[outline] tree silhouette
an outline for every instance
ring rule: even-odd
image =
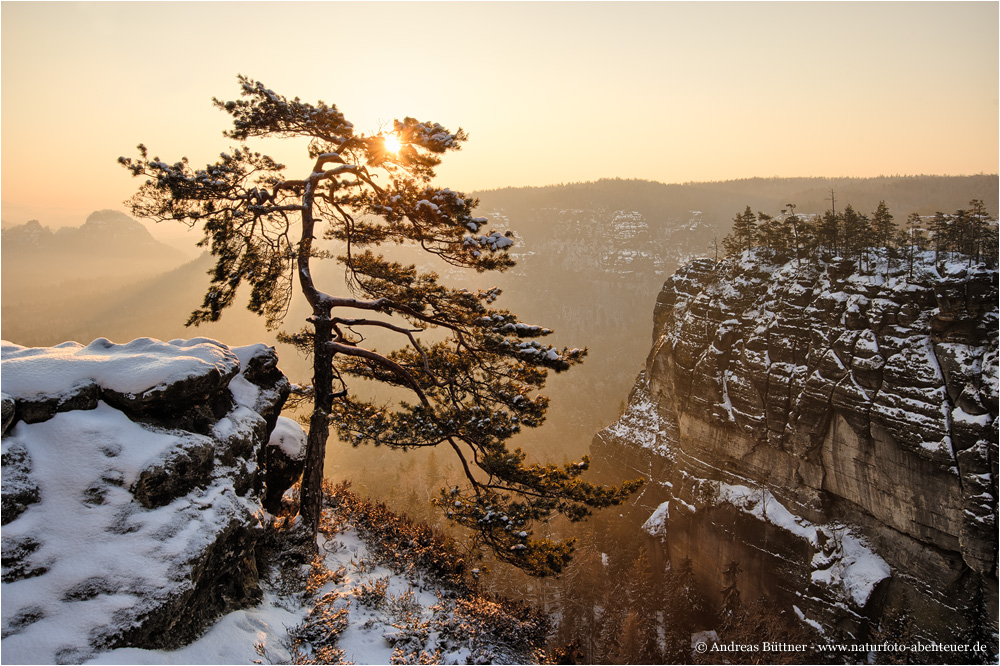
[[[737,215],[733,220],[732,232],[724,238],[723,244],[727,254],[738,254],[742,252],[751,250],[757,240],[757,220],[749,205],[748,205],[743,213]]]
[[[817,241],[820,246],[825,247],[831,256],[835,256],[839,253],[840,249],[841,232],[840,227],[840,217],[832,210],[827,210],[820,219],[817,225]]]
[[[548,370],[563,371],[580,362],[587,350],[559,348],[537,341],[553,331],[521,322],[512,312],[491,307],[501,293],[498,289],[472,291],[444,286],[437,275],[389,260],[378,251],[387,243],[415,246],[447,264],[480,272],[511,268],[511,234],[487,229],[487,219],[472,215],[477,200],[430,183],[443,154],[461,148],[467,134],[409,117],[394,121],[391,131],[360,135],[335,105],[290,100],[241,75],[241,99],[213,103],[232,117],[233,127],[224,135],[240,143],[255,138],[307,139],[310,165],[300,179],[285,178],[282,164],[241,144],[202,169],[191,168],[186,158],[169,165],[138,145],[139,157],[118,159],[134,176],[146,179],[130,202],[133,214],[156,220],[175,220],[203,227],[204,239],[216,261],[202,306],[191,314],[188,325],[217,320],[245,282],[250,287],[248,309],[264,317],[270,329],[283,323],[296,285],[312,311],[306,328],[284,338],[313,356],[312,410],[299,508],[305,526],[315,534],[320,519],[324,457],[331,424],[346,442],[401,448],[447,445],[459,458],[469,487],[443,491],[439,501],[452,519],[474,531],[476,544],[490,546],[499,558],[540,576],[559,571],[569,558],[573,543],[531,539],[531,525],[557,512],[579,521],[593,508],[618,503],[638,487],[637,481],[618,488],[598,487],[580,480],[588,459],[562,466],[526,464],[524,452],[508,450],[506,442],[523,428],[542,424],[549,401],[535,392],[543,386]],[[410,397],[393,408],[354,396],[350,380],[371,379],[405,391]],[[333,258],[344,267],[345,281],[329,292],[314,282],[311,260]],[[369,333],[377,330],[396,337],[403,346],[389,353],[364,346]],[[336,255],[316,245],[320,237],[334,243]]]
[[[912,280],[914,263],[917,253],[922,250],[926,249],[927,240],[924,234],[923,225],[921,218],[917,213],[912,213],[907,217],[906,227],[899,232],[897,242],[902,251],[902,256],[907,265],[907,278]]]
[[[951,215],[938,211],[927,223],[916,213],[910,214],[904,230],[898,230],[893,216],[884,201],[880,202],[870,218],[856,211],[849,203],[840,214],[829,208],[822,216],[797,215],[794,204],[786,204],[779,218],[758,211],[755,225],[748,217],[749,207],[733,219],[733,231],[724,238],[724,247],[728,257],[756,248],[764,249],[756,260],[783,262],[794,256],[798,267],[803,260],[829,261],[831,257],[840,257],[857,262],[862,271],[871,270],[884,260],[886,281],[895,273],[897,260],[902,259],[906,262],[908,279],[913,277],[914,264],[920,252],[933,246],[936,261],[959,258],[966,260],[969,266],[979,262],[996,267],[998,259],[998,227],[980,199],[972,199],[967,209],[960,209]],[[930,242],[924,234],[925,227],[931,234]]]
[[[722,609],[723,617],[727,619],[734,618],[742,603],[738,579],[742,571],[737,561],[731,561],[723,573],[725,577],[726,584],[722,591]]]
[[[879,202],[879,204],[871,219],[871,228],[873,235],[874,246],[880,248],[889,249],[894,238],[896,227],[893,216],[889,211],[884,200]]]

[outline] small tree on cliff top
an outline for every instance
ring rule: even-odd
[[[523,427],[537,427],[543,420],[549,401],[536,393],[549,370],[562,371],[580,362],[586,351],[540,344],[551,330],[520,322],[514,313],[492,307],[500,290],[470,291],[441,285],[438,275],[388,260],[377,251],[385,243],[414,245],[452,265],[480,271],[505,270],[514,264],[507,251],[513,243],[510,232],[486,231],[487,219],[472,216],[477,200],[430,184],[443,153],[459,149],[467,134],[408,117],[394,123],[390,133],[358,134],[336,106],[286,98],[241,75],[241,100],[213,102],[232,117],[233,128],[223,134],[239,143],[255,137],[307,138],[311,167],[299,180],[284,177],[284,166],[242,144],[203,169],[193,169],[186,159],[170,164],[150,156],[140,143],[138,158],[118,158],[133,176],[146,179],[129,203],[135,216],[203,225],[204,239],[216,261],[202,306],[193,312],[187,325],[217,320],[245,281],[250,288],[248,309],[264,317],[269,328],[276,328],[286,316],[295,284],[312,309],[308,327],[286,339],[308,350],[313,359],[312,411],[299,513],[314,533],[320,520],[325,449],[331,423],[346,442],[402,448],[447,445],[460,459],[469,487],[444,491],[439,501],[452,519],[473,530],[479,543],[491,547],[499,558],[540,576],[559,571],[568,559],[573,544],[531,539],[531,524],[557,513],[579,521],[594,508],[618,503],[636,489],[637,482],[610,489],[581,481],[588,459],[562,466],[527,464],[520,449],[509,451],[506,442]],[[354,397],[347,386],[350,378],[367,378],[407,390],[412,399],[392,408]],[[334,257],[314,244],[320,235],[340,249],[335,258],[345,269],[345,281],[331,294],[314,282],[310,261]],[[377,329],[398,336],[404,347],[387,353],[363,346],[366,332]],[[429,328],[446,331],[429,342],[420,338]]]

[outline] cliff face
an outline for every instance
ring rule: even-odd
[[[979,584],[995,600],[997,580],[997,271],[955,264],[935,266],[928,255],[910,278],[896,267],[887,279],[885,263],[865,275],[848,261],[790,263],[778,266],[755,260],[694,261],[671,276],[656,299],[652,350],[622,418],[596,436],[594,454],[623,473],[638,470],[652,481],[642,500],[649,517],[645,529],[659,537],[672,562],[689,556],[704,590],[712,597],[726,585],[721,572],[734,560],[744,569],[739,585],[745,599],[763,595],[793,608],[800,618],[828,633],[839,628],[857,636],[888,602],[905,598],[925,636],[950,637],[969,613],[955,600],[969,599]]]
[[[123,646],[174,647],[196,636],[217,615],[259,600],[257,547],[268,519],[261,498],[282,492],[291,483],[286,469],[272,474],[265,466],[281,456],[295,458],[303,440],[300,427],[278,415],[290,389],[272,348],[261,345],[232,349],[209,339],[162,342],[145,338],[120,346],[100,338],[86,347],[72,342],[49,348],[27,348],[3,342],[2,522],[3,526],[3,651],[10,663],[70,663],[84,661],[100,650]]]

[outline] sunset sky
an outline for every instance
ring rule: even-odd
[[[7,224],[38,218],[46,225],[79,224],[95,209],[118,208],[138,185],[114,161],[141,141],[168,162],[187,154],[195,165],[211,161],[232,142],[220,136],[228,117],[211,106],[211,98],[235,99],[237,72],[256,78],[282,94],[337,104],[359,130],[372,130],[405,114],[467,130],[471,140],[440,167],[438,183],[462,190],[549,184],[615,177],[681,182],[768,176],[852,176],[995,173],[998,169],[998,3],[790,3],[465,3],[265,3],[61,3],[3,2],[2,7],[2,215]],[[295,178],[309,167],[302,152],[280,144],[256,144],[290,166]]]

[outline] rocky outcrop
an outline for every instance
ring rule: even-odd
[[[256,548],[270,519],[261,502],[265,492],[279,496],[296,479],[286,471],[274,476],[262,464],[270,447],[293,450],[302,433],[292,421],[275,428],[290,385],[278,369],[274,349],[261,345],[232,349],[208,339],[161,341],[145,338],[119,346],[101,338],[86,346],[71,342],[51,348],[28,348],[2,343],[3,434],[2,445],[3,595],[3,651],[9,663],[73,663],[85,660],[95,652],[116,647],[174,647],[198,635],[216,616],[259,600]]]
[[[759,257],[691,262],[666,282],[656,301],[652,349],[623,417],[596,437],[593,454],[624,474],[638,469],[651,480],[643,497],[647,530],[657,535],[671,561],[690,557],[704,591],[718,603],[728,562],[739,561],[744,599],[764,595],[793,609],[802,619],[828,634],[841,630],[858,637],[889,601],[905,597],[925,637],[950,638],[975,610],[954,600],[970,598],[983,585],[995,618],[997,575],[997,271],[961,263],[935,264],[928,254],[911,277],[883,264],[862,272],[850,261],[771,264]]]

